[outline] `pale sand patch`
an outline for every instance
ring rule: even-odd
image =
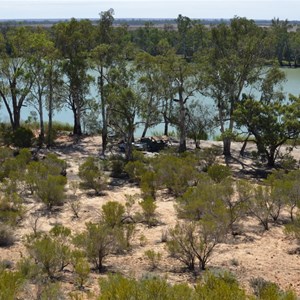
[[[217,246],[207,268],[218,268],[229,270],[235,274],[242,285],[249,289],[249,282],[251,278],[261,277],[274,282],[284,289],[292,287],[300,297],[300,256],[287,253],[297,247],[296,242],[286,237],[283,231],[283,226],[271,225],[269,232],[261,232],[261,227],[256,220],[250,219],[243,221],[243,234],[235,239]],[[177,220],[173,198],[166,198],[162,192],[157,199],[157,217],[160,222],[159,226],[149,228],[143,224],[137,224],[135,237],[132,242],[132,251],[124,255],[112,255],[107,258],[105,264],[109,272],[120,272],[125,275],[140,277],[150,272],[149,265],[144,253],[148,248],[162,253],[162,259],[157,270],[152,273],[165,277],[172,283],[187,282],[192,284],[196,281],[192,273],[182,272],[182,265],[168,256],[165,246],[161,241],[162,233],[175,225]],[[126,200],[126,194],[131,195],[139,194],[140,190],[137,186],[128,183],[111,187],[101,196],[89,196],[86,191],[79,190],[77,194],[82,205],[79,215],[80,219],[75,219],[70,208],[67,204],[58,208],[57,212],[51,215],[42,215],[38,222],[40,230],[49,231],[57,222],[72,229],[73,233],[84,231],[86,221],[96,222],[99,218],[99,214],[102,205],[108,201],[117,201],[124,204]],[[101,137],[86,137],[75,143],[70,137],[61,138],[61,144],[67,144],[67,147],[60,146],[52,150],[68,162],[67,175],[69,180],[78,180],[78,167],[88,155],[98,156],[101,144]],[[30,197],[26,206],[28,210],[27,215],[16,230],[17,242],[11,248],[0,248],[0,256],[2,260],[6,259],[16,263],[22,257],[27,255],[23,242],[23,237],[32,231],[31,225],[32,221],[30,215],[35,214],[41,209],[41,204],[37,204]],[[235,161],[230,163],[237,175],[243,168],[251,170],[253,162],[249,157],[245,158],[239,157],[238,152],[242,143],[233,143],[234,156],[243,163],[243,167],[239,162]],[[86,289],[98,294],[98,278],[105,276],[92,273]],[[63,285],[66,291],[74,290],[72,275],[67,273]],[[201,147],[208,147],[212,145],[221,145],[221,142],[201,141]],[[298,146],[292,153],[296,159],[300,160],[300,149]],[[140,238],[143,234],[146,238],[145,245],[141,246]],[[255,145],[249,144],[247,148],[248,153],[255,149]],[[133,206],[134,211],[140,210],[138,203]],[[223,158],[219,158],[219,162],[224,162]],[[66,193],[71,194],[70,189]]]

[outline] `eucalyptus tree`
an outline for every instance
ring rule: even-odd
[[[161,106],[160,110],[162,115],[164,126],[164,135],[168,136],[169,132],[169,127],[171,123],[174,105],[173,99],[176,91],[173,85],[173,79],[172,74],[165,71],[165,62],[167,61],[167,57],[172,48],[170,44],[167,39],[161,39],[158,45],[159,54],[157,58],[157,62],[159,73],[159,82],[161,93]]]
[[[158,63],[158,59],[155,57],[145,52],[142,52],[137,55],[135,62],[136,67],[138,74],[138,80],[141,87],[141,94],[144,99],[144,106],[141,112],[141,116],[144,123],[144,127],[142,137],[145,137],[148,129],[160,122],[160,110],[162,93],[160,75]]]
[[[161,38],[163,37],[164,33],[162,30],[154,26],[154,24],[150,22],[145,22],[144,26],[140,27],[132,32],[132,39],[135,44],[141,49],[149,54],[153,55],[157,55],[157,46]]]
[[[296,68],[299,66],[300,62],[300,31],[295,31],[297,32],[290,32],[289,35],[289,42],[291,55],[291,59],[292,59],[294,63],[294,67]]]
[[[43,144],[45,140],[44,115],[44,107],[48,110],[49,117],[47,143],[50,146],[52,139],[51,135],[52,129],[52,118],[54,107],[59,107],[59,99],[63,96],[62,89],[62,83],[61,72],[59,72],[59,67],[58,62],[59,54],[53,43],[45,31],[40,31],[32,35],[30,39],[30,50],[31,48],[30,67],[31,73],[35,79],[31,89],[30,95],[30,99],[33,105],[39,114],[40,126],[39,143]]]
[[[299,137],[300,131],[300,99],[296,97],[290,96],[290,100],[286,100],[278,87],[284,78],[284,73],[277,69],[271,69],[263,80],[261,87],[261,97],[257,100],[252,97],[248,97],[245,95],[237,105],[234,114],[238,126],[245,126],[249,132],[255,137],[255,142],[257,146],[258,152],[262,157],[266,159],[269,167],[273,167],[280,152],[280,147],[289,140],[294,140]]]
[[[0,96],[8,113],[12,129],[16,131],[20,126],[21,110],[26,102],[34,81],[34,75],[30,72],[29,61],[30,55],[29,38],[32,34],[26,27],[13,27],[8,31],[4,37],[0,35]]]
[[[177,55],[176,54],[174,49],[170,49],[166,54],[160,57],[162,77],[167,80],[168,84],[171,84],[172,90],[173,101],[176,105],[174,114],[171,123],[178,127],[180,138],[179,148],[179,152],[183,152],[186,151],[186,146],[187,130],[186,126],[187,114],[187,107],[188,101],[195,96],[196,92],[202,89],[202,81],[198,79],[200,77],[199,73],[203,70],[202,69],[199,64],[193,62],[189,62],[185,59]]]
[[[113,23],[114,19],[113,16],[114,12],[111,8],[109,11],[101,12],[97,30],[97,39],[99,43],[91,52],[91,66],[98,73],[97,84],[100,100],[102,123],[101,133],[102,137],[102,154],[104,156],[107,145],[108,130],[107,101],[108,96],[106,91],[106,87],[108,83],[108,73],[111,67],[113,67],[114,63],[118,56],[117,45],[114,41]]]
[[[46,142],[48,147],[52,146],[54,137],[53,130],[53,119],[54,111],[62,108],[65,97],[67,91],[64,84],[62,67],[60,59],[60,54],[58,50],[51,52],[46,58],[47,64],[45,71],[45,79],[48,83],[46,93],[46,108],[48,112],[48,128]]]
[[[271,33],[273,38],[273,46],[275,50],[275,54],[279,64],[282,66],[284,65],[284,60],[288,60],[289,64],[291,63],[289,36],[289,32],[288,32],[291,27],[288,20],[282,20],[274,18],[272,21],[271,29]]]
[[[53,28],[56,47],[61,51],[64,59],[63,64],[63,69],[66,79],[66,84],[68,91],[67,104],[72,111],[74,116],[74,127],[73,134],[82,135],[81,120],[82,114],[88,107],[89,102],[87,98],[89,94],[89,90],[92,79],[88,72],[87,52],[92,49],[95,41],[94,28],[92,24],[89,20],[81,20],[79,21],[72,19],[68,22],[56,24]]]
[[[143,103],[140,93],[139,85],[136,79],[136,74],[134,66],[128,64],[126,60],[118,62],[116,66],[110,70],[109,74],[108,95],[109,125],[116,133],[122,136],[125,144],[125,153],[127,161],[132,159],[132,143],[134,140],[134,134],[135,130],[140,123],[139,118]]]
[[[235,120],[234,119],[233,113],[238,103],[241,99],[242,93],[246,87],[250,87],[260,81],[263,74],[266,70],[262,56],[264,52],[264,40],[265,34],[263,30],[256,25],[254,21],[236,17],[231,20],[230,26],[225,24],[221,24],[211,29],[211,45],[199,53],[199,59],[201,63],[205,65],[202,80],[204,80],[206,88],[206,94],[214,99],[218,112],[218,121],[223,140],[223,152],[226,157],[231,156],[231,142],[233,134]]]
[[[195,53],[195,52],[204,47],[207,43],[207,30],[204,26],[199,20],[190,19],[189,17],[183,16],[179,14],[176,20],[177,28],[177,37],[178,41],[177,44],[177,48],[178,54],[183,55],[187,59],[191,59]]]
[[[186,125],[187,131],[187,136],[193,140],[197,149],[200,149],[200,139],[206,140],[215,127],[215,120],[213,112],[211,108],[207,105],[205,105],[197,101],[192,101],[187,108],[187,121]]]

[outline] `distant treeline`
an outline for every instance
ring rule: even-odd
[[[114,22],[114,26],[125,25],[136,27],[142,27],[149,23],[153,24],[155,26],[174,25],[176,29],[176,18],[115,18]],[[55,25],[55,24],[69,21],[69,19],[30,19],[0,20],[0,25],[19,26],[35,26],[33,25],[44,26]],[[229,25],[231,19],[218,18],[214,19],[211,18],[207,19],[198,19],[194,18],[193,21],[200,22],[204,25],[216,25],[224,23]],[[255,24],[259,26],[263,26],[267,27],[272,25],[272,20],[266,19],[260,19],[258,20],[254,20]],[[292,26],[297,26],[300,24],[300,20],[290,20],[289,23]],[[88,19],[95,25],[98,23],[99,19],[93,18]]]

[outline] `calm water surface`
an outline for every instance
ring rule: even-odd
[[[282,69],[286,75],[286,81],[283,85],[283,90],[287,98],[290,93],[296,96],[300,95],[300,68],[296,69],[284,68]],[[54,116],[54,120],[57,121],[73,124],[73,115],[70,109],[63,109],[62,111],[56,112]],[[5,108],[3,104],[1,104],[0,113],[0,122],[9,122],[8,115]],[[34,111],[34,107],[27,106],[22,109],[22,120],[26,120],[31,112],[29,111]],[[148,135],[151,135],[151,132],[163,132],[163,124],[162,124],[148,130]],[[213,106],[213,102],[210,98],[203,99],[203,96],[194,95],[196,99],[197,98],[204,100],[204,102],[209,104]],[[91,86],[91,94],[94,98],[97,94],[97,90],[96,86]],[[139,137],[141,135],[143,128],[141,127],[136,130],[136,137]],[[47,113],[46,110],[44,117],[47,121]]]

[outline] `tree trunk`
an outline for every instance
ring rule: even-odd
[[[104,71],[102,66],[100,70],[99,85],[101,101],[101,105],[102,125],[102,148],[101,155],[104,157],[107,146],[108,140],[107,142],[108,136],[107,116],[106,111],[106,102],[104,92]]]
[[[248,135],[244,141],[243,145],[240,151],[240,155],[243,156],[244,156],[244,154],[247,144],[248,140],[250,136],[250,134],[248,134]]]
[[[3,101],[7,110],[9,117],[12,128],[13,128],[13,125],[14,121],[12,112],[8,102],[7,99],[2,91],[3,90],[0,90],[0,94]]]
[[[20,126],[20,113],[17,107],[16,106],[13,110],[13,122],[12,127],[13,131],[17,130]]]
[[[229,137],[224,137],[223,140],[223,155],[226,157],[231,157],[231,138]]]
[[[185,125],[186,117],[186,111],[183,96],[183,88],[184,87],[180,86],[178,91],[179,97],[180,112],[179,113],[179,128],[180,134],[179,151],[180,153],[186,151],[186,123]]]
[[[17,97],[16,93],[17,89],[15,78],[10,85],[11,94],[12,100],[13,116],[13,120],[12,127],[13,131],[14,131],[20,127],[20,114]]]
[[[164,135],[168,136],[169,123],[165,117],[164,128]]]
[[[269,224],[268,220],[262,220],[261,222],[265,230],[268,231],[269,229]]]
[[[52,71],[50,75],[49,86],[49,99],[48,122],[48,126],[47,143],[47,147],[51,147],[53,143],[53,130],[52,125],[53,107],[53,90],[52,77]]]
[[[202,260],[199,260],[199,268],[204,271],[205,269],[206,271],[206,262],[203,258]]]
[[[39,104],[38,102],[39,108],[39,112],[40,126],[39,143],[40,148],[43,145],[45,137],[44,123],[43,112],[42,97],[43,96],[39,95]]]
[[[267,152],[267,161],[268,161],[267,163],[268,167],[274,167],[275,163],[275,150],[271,148],[269,152],[268,154]]]
[[[134,130],[130,132],[126,141],[126,145],[125,152],[126,159],[127,161],[131,161],[133,157],[133,153],[132,144],[134,140]]]
[[[101,273],[103,269],[103,257],[101,252],[99,250],[98,255],[98,269],[99,273]]]
[[[146,121],[146,123],[141,137],[144,138],[145,137],[149,126],[148,125]]]
[[[77,108],[75,108],[74,110],[73,108],[74,119],[74,123],[73,134],[76,135],[80,135],[78,136],[82,135],[81,124],[80,119],[80,115]]]
[[[168,134],[169,126],[169,119],[167,115],[168,115],[168,110],[169,108],[168,101],[165,101],[165,107],[163,112],[164,124],[164,135],[168,136],[169,132]]]

